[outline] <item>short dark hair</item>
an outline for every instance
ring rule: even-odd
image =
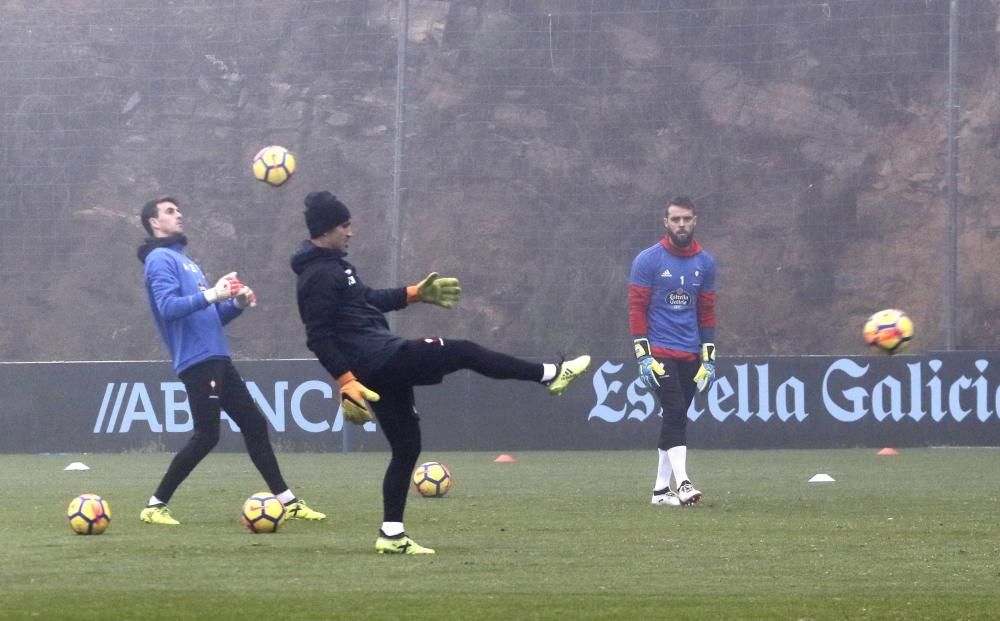
[[[155,236],[149,221],[151,218],[155,218],[159,216],[158,207],[159,203],[169,202],[179,207],[179,203],[177,199],[169,196],[163,196],[149,201],[142,206],[140,216],[143,227],[150,237]]]
[[[695,204],[691,198],[685,195],[680,195],[669,200],[665,208],[665,214],[672,205],[691,210],[692,212],[696,212]]]

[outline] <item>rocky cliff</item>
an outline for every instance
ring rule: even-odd
[[[396,135],[398,4],[362,0],[288,3],[171,1],[160,2],[0,1],[0,147],[6,171],[0,179],[0,281],[5,292],[0,338],[2,360],[161,359],[165,356],[151,323],[135,250],[142,237],[137,208],[154,195],[171,194],[181,198],[194,256],[211,277],[236,269],[262,301],[229,329],[237,357],[306,357],[287,258],[304,234],[300,199],[313,189],[331,189],[353,209],[356,235],[351,257],[371,286],[390,286],[393,220],[399,218],[400,280],[413,282],[432,269],[462,277],[466,298],[458,311],[415,308],[396,320],[403,335],[472,337],[485,344],[530,357],[584,351],[611,358],[630,355],[625,295],[630,259],[662,236],[662,205],[673,194],[691,194],[701,207],[698,238],[720,261],[720,352],[747,354],[861,353],[860,327],[866,314],[888,305],[904,308],[916,319],[920,349],[943,347],[945,310],[948,1],[924,0],[759,3],[751,0],[592,2],[410,1],[405,80],[405,123]],[[961,2],[958,318],[960,349],[1000,347],[997,215],[1000,122],[996,43],[997,1]],[[264,144],[282,144],[296,153],[300,169],[290,184],[274,190],[251,180],[248,158]],[[392,208],[394,147],[402,146],[400,212]]]

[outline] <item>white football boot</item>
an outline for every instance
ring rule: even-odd
[[[680,484],[677,492],[677,496],[681,504],[685,506],[696,504],[702,498],[702,492],[694,488],[690,481],[686,480]]]
[[[669,486],[660,490],[654,490],[651,501],[651,504],[655,505],[670,506],[681,506],[682,504],[680,498]]]

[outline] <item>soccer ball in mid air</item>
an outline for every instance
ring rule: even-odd
[[[252,160],[252,172],[257,180],[275,187],[283,185],[292,177],[296,168],[296,161],[292,153],[283,147],[275,145],[270,145],[258,151]]]
[[[244,526],[253,533],[275,533],[285,518],[286,511],[282,502],[275,496],[269,493],[263,492],[253,495],[245,501],[242,511],[241,520]]]
[[[911,319],[903,311],[896,309],[885,309],[875,313],[866,321],[863,331],[864,340],[871,348],[882,353],[892,354],[897,353],[906,348],[913,337],[914,327]]]
[[[426,462],[417,467],[413,474],[412,479],[414,485],[418,493],[425,497],[440,497],[446,494],[451,487],[453,482],[450,472],[447,467],[438,462]]]
[[[109,527],[111,516],[110,505],[98,495],[89,493],[80,495],[72,500],[67,510],[67,515],[70,527],[75,533],[83,535],[100,535]]]

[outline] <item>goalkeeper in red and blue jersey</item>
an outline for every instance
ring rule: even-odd
[[[697,222],[694,202],[690,198],[682,196],[671,200],[666,209],[664,220],[666,234],[660,242],[638,254],[632,264],[629,282],[630,327],[641,380],[657,396],[663,411],[658,447],[658,469],[652,500],[653,505],[681,506],[697,503],[703,494],[692,485],[686,470],[687,443],[686,438],[687,412],[696,392],[704,391],[715,380],[715,260],[693,237]],[[671,486],[671,477],[677,486]]]

